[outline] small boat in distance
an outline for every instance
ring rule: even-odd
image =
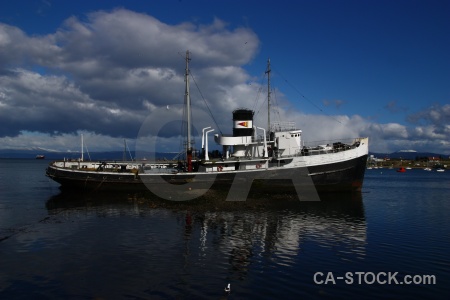
[[[35,159],[45,159],[45,155],[36,155]]]
[[[395,171],[402,173],[406,172],[406,169],[403,167],[401,167]]]

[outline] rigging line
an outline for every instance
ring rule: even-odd
[[[264,102],[263,102],[258,110],[255,114],[255,116],[259,114],[259,113],[264,106],[265,109],[265,105],[267,102],[267,97]]]
[[[216,120],[213,115],[211,110],[199,87],[196,81],[194,76],[193,75],[191,70],[189,70],[189,74],[190,76],[193,80],[201,96],[201,97],[204,101],[210,115],[214,122],[217,127],[217,128],[222,135],[222,132]],[[184,57],[179,51],[178,53],[184,60]]]
[[[272,93],[274,94],[274,97],[273,97],[275,101],[274,100],[275,104],[275,108],[274,111],[278,117],[278,121],[281,122],[280,109],[280,108],[277,95],[275,88]]]
[[[133,161],[133,159],[129,146],[128,148],[128,144],[127,144],[125,139],[125,144],[127,149],[130,156],[131,161]]]
[[[264,73],[262,77],[261,75],[261,79],[257,93],[254,106],[253,107],[253,111],[255,111],[257,107],[261,93],[262,93],[263,86],[263,82],[265,78],[266,74],[265,76],[266,73]]]
[[[264,85],[263,81],[267,80],[266,79],[267,74],[268,73],[264,72],[261,77],[261,82],[260,82],[257,96],[253,110],[256,112],[255,115],[256,117],[263,108],[265,108],[268,98],[267,97],[263,97],[264,100],[258,110],[256,111],[256,108],[257,108],[260,96],[264,87]]]
[[[193,80],[196,86],[198,91],[199,91],[201,97],[205,103],[206,106],[208,110],[210,115],[214,122],[217,127],[218,131],[219,129],[220,134],[222,134],[222,132],[216,120],[213,115],[211,110],[208,104],[199,87],[196,81],[194,76],[193,76],[192,72],[189,72],[189,74]]]
[[[263,88],[260,84],[260,86],[257,92],[256,98],[254,102],[253,109],[252,108],[253,112],[256,108],[258,104],[260,96],[262,92],[262,88]]]
[[[294,86],[277,70],[277,72],[284,81],[293,89],[303,98],[306,100],[315,107],[321,112],[325,114],[330,117],[336,121],[341,124],[344,124],[336,118],[324,112],[322,108],[321,108],[312,101],[310,100],[305,96]]]
[[[274,100],[273,103],[274,108],[272,108],[272,110],[274,113],[276,119],[278,116],[278,121],[282,122],[281,121],[280,110],[280,106],[279,104],[276,89],[272,87],[275,86],[276,86],[274,78],[272,76],[271,80],[272,84],[271,85],[271,94],[273,94],[273,98],[270,98]]]
[[[89,161],[91,161],[91,159],[89,151],[87,145],[86,144],[84,145],[89,158]]]

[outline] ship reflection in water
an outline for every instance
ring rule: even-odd
[[[115,292],[121,294],[126,290],[138,297],[191,295],[187,298],[208,298],[217,296],[216,292],[230,282],[233,293],[243,297],[260,295],[264,298],[279,292],[280,288],[268,283],[273,281],[285,288],[281,295],[288,296],[308,294],[308,288],[313,286],[312,277],[315,272],[326,269],[336,270],[341,262],[357,261],[365,257],[366,235],[366,224],[361,193],[343,194],[322,196],[320,202],[300,202],[294,198],[278,199],[250,199],[245,202],[228,202],[220,200],[202,199],[195,202],[171,202],[145,198],[141,195],[83,194],[78,195],[61,193],[48,201],[46,205],[49,212],[49,222],[71,222],[75,227],[70,235],[79,239],[75,242],[66,242],[79,249],[82,259],[77,258],[77,266],[85,264],[83,274],[76,273],[88,281],[98,273],[89,268],[90,264],[103,268],[106,275],[103,279]],[[86,248],[93,257],[88,259],[85,254]],[[108,260],[102,264],[94,259]],[[109,296],[110,290],[101,296]],[[113,262],[114,268],[108,267]]]

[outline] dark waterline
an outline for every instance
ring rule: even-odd
[[[387,169],[367,170],[362,194],[329,195],[317,203],[295,201],[291,198],[257,199],[243,203],[223,204],[215,198],[187,205],[150,200],[138,195],[116,194],[79,194],[61,192],[57,184],[43,176],[47,161],[0,159],[0,299],[124,299],[277,299],[322,298],[345,299],[356,296],[360,298],[410,298],[446,299],[450,294],[449,253],[450,221],[448,214],[450,207],[450,172],[439,173],[416,170],[400,173]],[[324,273],[316,279],[325,280],[329,271],[336,277],[360,271],[365,272],[398,272],[397,279],[402,280],[404,275],[435,275],[436,285],[357,284],[355,275],[353,285],[336,278],[336,283],[316,284],[313,277],[316,272]],[[224,288],[231,283],[231,293],[225,294]],[[276,206],[267,204],[277,200]]]

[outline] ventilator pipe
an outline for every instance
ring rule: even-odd
[[[264,147],[264,154],[263,158],[268,158],[267,144],[266,137],[266,131],[265,129],[260,127],[255,127],[263,131],[263,135]]]
[[[208,133],[214,131],[214,129],[212,129],[205,132],[205,160],[209,160],[208,148],[208,144],[209,144],[207,139]]]
[[[202,129],[202,150],[204,149],[205,145],[205,130],[212,128],[211,127],[211,126],[209,126]]]

